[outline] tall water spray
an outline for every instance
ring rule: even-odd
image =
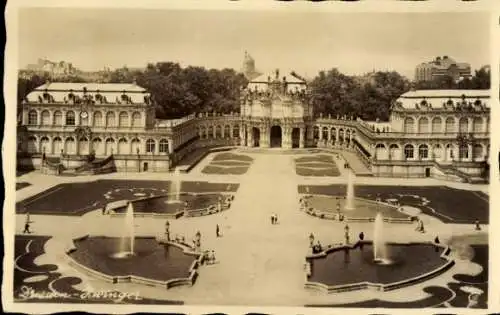
[[[348,173],[347,190],[346,199],[345,210],[353,210],[354,208],[354,180],[352,172],[352,170],[349,170]]]
[[[386,242],[384,238],[384,224],[383,217],[380,212],[375,217],[374,230],[373,247],[374,261],[377,263],[386,264],[390,263],[390,259],[388,257]]]
[[[174,175],[171,182],[170,192],[169,193],[171,197],[171,201],[178,201],[180,197],[180,190],[181,186],[180,177],[180,171],[177,167],[174,171]]]
[[[134,254],[135,230],[134,215],[134,211],[133,204],[129,201],[127,208],[124,219],[124,223],[123,232],[120,243],[120,247],[119,249],[118,256],[124,257],[129,256]]]

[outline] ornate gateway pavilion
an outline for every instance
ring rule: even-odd
[[[328,116],[314,112],[306,80],[293,72],[282,73],[278,70],[254,78],[241,93],[240,113],[223,114],[217,113],[194,113],[181,119],[161,120],[155,118],[155,100],[145,89],[134,84],[47,83],[34,90],[23,100],[18,129],[18,168],[35,168],[58,174],[62,172],[104,172],[112,170],[136,172],[149,171],[169,171],[187,157],[198,162],[208,150],[200,148],[235,147],[249,147],[289,149],[296,148],[298,153],[306,153],[307,147],[340,153],[349,152],[349,158],[358,160],[349,162],[362,164],[374,176],[405,177],[432,177],[472,182],[485,180],[488,175],[489,161],[490,90],[442,90],[410,91],[393,101],[389,122],[370,122],[350,117]]]

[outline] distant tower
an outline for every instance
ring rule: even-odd
[[[242,72],[245,76],[246,78],[250,80],[254,78],[255,78],[257,72],[256,71],[255,66],[255,62],[254,60],[246,50],[245,52],[245,56],[244,56]]]

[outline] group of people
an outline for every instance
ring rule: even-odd
[[[206,263],[209,264],[214,264],[218,261],[216,261],[215,252],[214,250],[210,251],[206,251],[205,254]]]

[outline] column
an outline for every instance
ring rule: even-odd
[[[247,146],[252,147],[253,147],[253,127],[251,126],[249,126],[247,132],[248,139],[247,144]]]
[[[472,144],[468,144],[467,146],[468,148],[468,156],[467,161],[473,161],[473,149]]]
[[[319,126],[319,142],[322,142],[323,138],[323,127],[321,126]]]
[[[260,137],[261,135],[260,142],[260,146],[264,148],[269,148],[270,146],[270,129],[268,126],[264,126],[260,128]]]
[[[213,134],[212,135],[213,139],[216,139],[216,134],[217,126],[215,125],[213,125]]]
[[[232,139],[233,139],[233,135],[234,125],[230,125],[229,132],[229,138]]]
[[[246,126],[242,124],[241,124],[239,129],[240,145],[243,146],[245,145],[245,132]]]
[[[302,128],[298,129],[300,130],[299,145],[299,148],[304,148],[304,129]]]
[[[337,126],[336,131],[336,143],[335,141],[336,145],[337,147],[339,143],[340,143],[339,140],[339,129]]]
[[[173,152],[173,139],[169,139],[168,144],[168,150],[169,154],[172,154]]]

